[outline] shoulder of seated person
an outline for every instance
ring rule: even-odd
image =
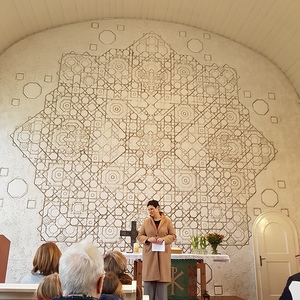
[[[118,296],[110,294],[101,294],[100,299],[101,300],[120,300],[122,299],[118,297]]]
[[[290,275],[290,279],[297,281],[300,281],[300,272],[298,273],[296,273],[291,276]]]

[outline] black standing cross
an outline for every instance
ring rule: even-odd
[[[132,247],[134,246],[132,245],[136,242],[136,238],[138,234],[138,232],[136,226],[136,221],[132,221],[131,224],[131,231],[121,230],[120,232],[120,236],[129,236],[131,238],[131,242],[130,242]]]

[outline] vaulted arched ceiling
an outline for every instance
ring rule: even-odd
[[[278,66],[287,77],[300,96],[300,0],[294,0],[0,0],[0,54],[16,42],[30,35],[55,27],[89,20],[113,18],[128,18],[165,21],[184,24],[215,33],[242,44],[262,54]]]

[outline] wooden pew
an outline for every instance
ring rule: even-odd
[[[136,300],[136,294],[137,282],[133,280],[131,285],[122,285],[122,290],[126,298],[126,300]]]
[[[5,283],[6,274],[8,261],[10,245],[10,241],[3,235],[0,235],[0,281],[1,283]]]
[[[37,288],[38,284],[16,284],[4,283],[0,283],[0,299],[3,300],[31,300],[35,299],[34,294]]]
[[[0,283],[0,300],[35,300],[35,292],[38,286],[38,284],[20,284],[4,283]],[[137,285],[136,281],[132,281],[132,285],[123,285],[123,289],[122,287],[123,292],[126,296],[126,300],[136,300],[136,289]],[[145,300],[149,299],[148,295],[143,295],[143,300]]]

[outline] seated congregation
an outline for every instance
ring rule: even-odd
[[[126,273],[127,269],[127,259],[120,251],[112,251],[103,256],[100,252],[93,244],[85,243],[74,244],[65,251],[62,254],[54,242],[47,242],[40,246],[37,250],[33,260],[33,267],[31,273],[26,275],[20,282],[20,284],[0,284],[0,299],[26,299],[47,300],[78,299],[123,300],[138,300],[147,299],[147,296],[143,296],[141,290],[137,289],[136,282],[132,280],[131,276]]]

